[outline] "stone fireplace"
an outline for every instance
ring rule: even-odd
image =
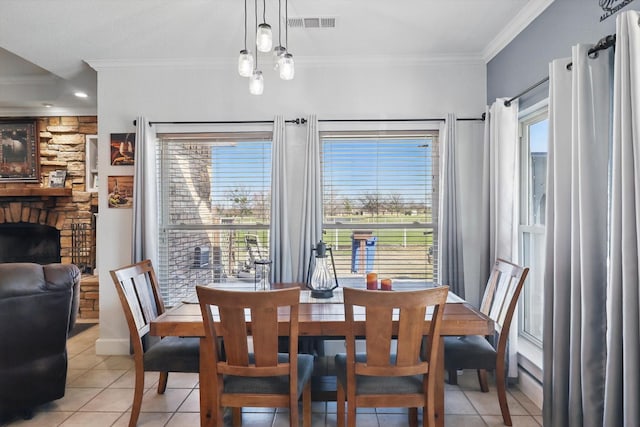
[[[86,135],[97,135],[97,118],[93,116],[80,117],[46,117],[38,119],[40,167],[40,183],[0,182],[0,262],[37,262],[43,264],[52,262],[77,263],[78,248],[74,246],[73,230],[88,230],[87,241],[95,247],[95,233],[91,227],[97,210],[98,192],[86,192],[85,149]],[[98,278],[88,274],[82,274],[79,318],[99,318]],[[66,180],[64,188],[49,188],[48,183],[49,172],[62,169],[66,171]],[[82,271],[84,266],[79,265]]]

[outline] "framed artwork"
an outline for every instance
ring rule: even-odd
[[[108,196],[108,208],[132,208],[133,198],[133,176],[107,176]]]
[[[49,174],[49,187],[54,188],[64,188],[65,184],[66,174],[66,170],[54,170],[56,171],[51,171]]]
[[[0,141],[1,145],[0,156],[0,182],[40,182],[39,141],[38,124],[36,119],[4,119],[0,120]]]
[[[134,165],[135,145],[135,133],[112,133],[110,139],[111,161],[111,165]]]

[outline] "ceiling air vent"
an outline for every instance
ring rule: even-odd
[[[334,17],[324,17],[320,18],[320,27],[323,28],[335,28],[336,26],[336,18]]]
[[[304,18],[304,27],[307,28],[320,28],[320,18]]]
[[[288,27],[293,29],[294,28],[305,28],[303,29],[312,28],[336,28],[336,17],[302,17],[298,18],[288,18]]]
[[[291,28],[304,28],[304,22],[303,18],[289,18],[288,21],[288,27]]]

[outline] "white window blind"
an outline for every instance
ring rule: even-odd
[[[437,131],[403,132],[360,132],[322,133],[323,215],[324,240],[332,247],[339,279],[343,283],[347,281],[362,281],[366,272],[377,272],[379,278],[391,278],[398,285],[404,282],[434,282],[437,272],[437,220],[438,162]]]
[[[268,257],[268,231],[270,219],[271,157],[271,132],[244,132],[236,133],[160,134],[160,237],[159,272],[162,294],[168,306],[192,295],[195,285],[217,282],[254,282],[254,260]]]

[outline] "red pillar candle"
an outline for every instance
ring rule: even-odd
[[[392,280],[387,278],[383,279],[381,279],[380,284],[380,288],[381,290],[390,291],[392,290]]]
[[[366,277],[366,281],[367,289],[370,290],[376,290],[378,289],[378,285],[377,274],[375,273],[367,273]]]

